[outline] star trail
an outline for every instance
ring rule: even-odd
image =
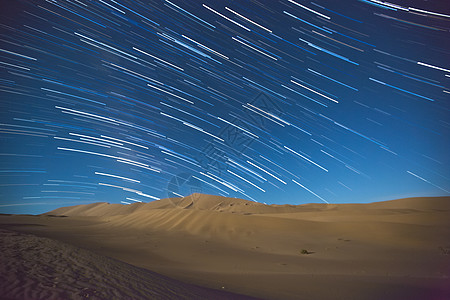
[[[236,1],[122,0],[14,0],[1,3],[0,84],[0,179],[0,212],[39,213],[63,206],[103,201],[122,204],[155,201],[161,198],[185,196],[197,192],[241,198],[271,204],[368,202],[414,196],[438,196],[450,194],[449,154],[450,8],[444,1],[404,1],[400,4],[374,0],[316,1],[285,0],[275,1],[249,0]]]

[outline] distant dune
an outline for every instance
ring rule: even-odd
[[[316,203],[297,205],[268,205],[256,202],[241,199],[195,193],[191,195],[181,198],[167,198],[147,203],[143,203],[137,202],[129,205],[115,204],[111,204],[104,202],[64,207],[42,214],[45,215],[86,216],[106,216],[125,215],[136,212],[158,209],[180,209],[201,210],[245,214],[295,213],[296,212],[319,211],[348,211],[352,210],[397,209],[436,210],[450,210],[450,197],[427,197],[409,198],[363,204],[332,204]]]
[[[269,206],[264,204],[236,198],[232,198],[194,193],[189,196],[181,198],[168,198],[146,203],[135,203],[128,205],[101,203],[96,203],[85,205],[81,205],[59,208],[45,214],[73,216],[105,216],[124,215],[137,212],[158,209],[179,209],[202,210],[221,212],[246,213],[260,213],[288,212],[299,206],[281,206],[275,205]]]
[[[182,198],[169,198],[147,203],[136,203],[129,205],[98,203],[60,208],[39,216],[0,216],[0,222],[3,228],[50,238],[54,241],[61,241],[96,253],[74,258],[77,263],[73,266],[95,266],[95,270],[85,271],[92,274],[114,264],[116,270],[125,270],[123,274],[114,272],[126,282],[131,279],[127,272],[139,274],[138,278],[149,278],[136,285],[147,291],[152,291],[152,281],[190,299],[218,297],[198,296],[212,291],[201,291],[192,284],[223,291],[229,291],[262,299],[314,299],[322,300],[341,299],[429,299],[433,300],[450,299],[450,197],[412,198],[364,204],[335,204],[267,205],[240,199],[198,194]],[[44,250],[55,243],[47,239],[46,246],[17,247],[18,251],[9,253],[25,253],[32,251],[62,252]],[[95,280],[88,288],[102,292],[112,283]],[[130,293],[129,283],[118,287],[116,293]],[[67,265],[66,258],[56,255],[57,265]],[[16,267],[10,266],[1,271],[11,274]],[[144,292],[143,298],[154,299],[151,292]],[[183,284],[159,275],[160,274],[182,281]],[[104,294],[113,299],[123,299],[110,294]],[[65,244],[55,244],[55,247],[70,247]],[[87,262],[87,257],[102,255]],[[96,266],[97,262],[108,261],[101,266]],[[104,255],[127,263],[110,260]],[[82,253],[69,250],[63,253]],[[56,267],[47,273],[58,272]],[[33,262],[39,267],[39,259]]]

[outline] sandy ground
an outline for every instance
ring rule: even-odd
[[[62,208],[41,216],[0,216],[0,228],[51,238],[53,243],[59,241],[88,250],[102,257],[93,261],[112,258],[125,262],[123,270],[135,266],[156,272],[177,280],[222,291],[227,291],[263,299],[396,299],[416,299],[437,300],[450,299],[450,197],[434,198],[413,198],[367,204],[319,204],[270,206],[238,199],[195,194],[184,198],[161,200],[146,204],[123,205],[100,203]],[[88,287],[100,292],[113,283],[99,281],[100,287]],[[11,266],[1,272],[11,274],[15,267]],[[35,248],[23,246],[23,254]],[[11,256],[17,252],[6,246]],[[116,293],[128,291],[119,286]],[[111,299],[122,299],[113,295]],[[46,251],[44,246],[38,251]],[[304,249],[309,254],[301,254]]]
[[[151,299],[247,299],[249,298],[186,284],[138,267],[54,240],[4,229],[0,229],[0,299]]]

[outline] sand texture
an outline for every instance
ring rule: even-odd
[[[72,284],[64,283],[66,287],[77,286],[71,293],[76,295],[84,288],[106,294],[109,299],[124,299],[116,293],[137,293],[132,299],[157,298],[150,292],[159,293],[171,300],[170,290],[178,297],[202,298],[188,293],[200,293],[190,284],[265,299],[309,299],[313,300],[350,299],[410,299],[437,300],[450,299],[450,197],[424,198],[412,198],[365,204],[266,205],[239,199],[196,194],[187,197],[124,205],[101,203],[60,208],[41,216],[0,215],[0,227],[53,239],[45,246],[22,247],[20,253],[34,251],[41,252],[29,260],[39,264],[39,255],[58,261],[47,274],[58,274],[59,265],[70,267],[74,275],[79,273],[73,269],[83,266],[83,272],[96,279],[88,286],[84,287],[82,278],[71,275]],[[50,247],[71,247],[66,244],[89,250],[88,254],[70,261],[54,257],[46,249]],[[11,264],[1,272],[11,274],[17,267]],[[100,275],[99,271],[116,273],[119,278]],[[5,246],[11,255],[17,252],[9,245]],[[164,277],[158,274],[182,281],[185,285]],[[129,283],[119,286],[120,278]],[[83,250],[59,250],[73,253]],[[115,293],[111,286],[118,286]],[[129,286],[134,279],[136,285]]]
[[[7,299],[148,299],[248,299],[248,298],[186,284],[138,267],[51,239],[0,229],[0,299]]]

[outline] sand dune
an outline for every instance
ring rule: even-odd
[[[41,216],[0,216],[0,223],[11,229],[48,237],[80,247],[192,284],[268,299],[446,299],[450,297],[450,197],[430,198],[412,198],[366,204],[338,204],[266,205],[240,199],[197,194],[188,197],[165,199],[148,203],[137,203],[130,205],[99,203],[60,208]],[[309,254],[301,254],[304,249]]]

